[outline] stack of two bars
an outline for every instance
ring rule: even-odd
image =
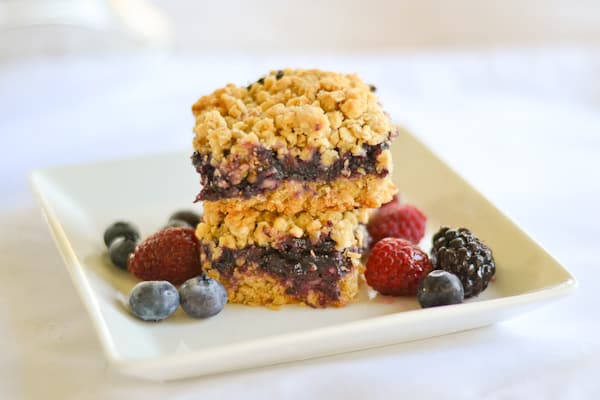
[[[201,175],[202,189],[197,199],[204,204],[204,216],[196,231],[200,243],[202,268],[212,277],[224,284],[232,303],[276,306],[288,303],[302,303],[315,307],[340,306],[349,302],[357,293],[359,276],[362,270],[361,258],[368,241],[365,225],[371,209],[391,200],[396,190],[390,179],[391,161],[389,146],[393,130],[389,117],[383,112],[371,87],[355,76],[311,70],[277,70],[247,87],[227,86],[199,99],[192,107],[195,116],[193,165]]]

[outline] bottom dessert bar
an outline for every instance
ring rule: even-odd
[[[203,269],[207,274],[223,283],[228,292],[230,302],[254,305],[276,306],[293,303],[301,303],[316,307],[343,306],[354,298],[358,290],[358,278],[362,270],[361,257],[366,244],[367,236],[364,225],[370,211],[363,209],[344,212],[325,212],[315,216],[305,213],[285,217],[274,213],[249,210],[243,213],[228,214],[205,212],[203,222],[197,226],[196,233],[200,241],[200,255]]]

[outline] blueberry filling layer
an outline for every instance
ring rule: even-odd
[[[323,181],[330,182],[341,177],[350,178],[365,174],[374,175],[382,177],[388,174],[387,170],[377,172],[377,159],[381,152],[389,147],[388,143],[384,142],[377,145],[363,145],[365,155],[355,156],[348,152],[342,155],[329,166],[325,167],[321,162],[321,156],[319,152],[315,152],[312,158],[306,161],[289,155],[279,159],[275,151],[258,146],[253,148],[249,160],[238,156],[229,156],[227,167],[217,168],[211,164],[212,157],[210,153],[203,153],[195,152],[192,156],[192,161],[197,171],[201,176],[202,189],[195,201],[207,200],[212,201],[227,198],[237,197],[248,198],[278,188],[283,180],[312,181]],[[252,173],[240,180],[240,172],[243,166],[250,165]]]
[[[306,298],[311,290],[319,294],[320,305],[324,306],[328,303],[339,299],[340,295],[339,280],[352,269],[352,261],[342,252],[335,250],[335,242],[330,238],[321,241],[317,244],[313,244],[308,238],[288,238],[276,248],[270,247],[248,246],[242,249],[236,249],[222,248],[222,255],[217,259],[211,260],[212,268],[218,270],[221,276],[229,280],[233,277],[234,267],[239,272],[243,272],[252,265],[256,265],[258,269],[276,278],[287,287],[286,294],[301,300]],[[210,250],[206,244],[201,244],[203,252],[210,258]]]

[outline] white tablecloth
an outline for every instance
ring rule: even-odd
[[[334,398],[416,398],[509,399],[513,398],[582,399],[600,398],[600,296],[595,286],[600,279],[596,254],[600,237],[600,48],[554,48],[454,54],[369,54],[361,56],[212,54],[180,56],[161,54],[106,58],[37,60],[0,65],[0,283],[0,399],[89,399]],[[229,81],[241,83],[252,81],[268,70],[288,66],[308,66],[356,72],[377,86],[383,104],[396,121],[411,129],[561,261],[578,278],[580,286],[574,295],[512,320],[486,328],[379,349],[278,366],[169,383],[146,382],[122,376],[108,368],[92,326],[71,283],[25,180],[30,168],[189,148],[191,139],[191,104],[197,97]]]

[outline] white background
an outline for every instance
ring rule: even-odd
[[[273,43],[261,47],[257,33],[246,40],[252,51],[210,49],[202,52],[137,52],[109,56],[86,52],[18,58],[14,55],[31,53],[12,39],[0,68],[0,399],[51,399],[344,398],[585,399],[600,398],[600,335],[597,255],[600,230],[600,55],[591,12],[577,12],[560,2],[522,2],[524,8],[472,8],[463,0],[459,11],[441,13],[432,1],[396,12],[416,16],[427,25],[407,25],[416,32],[413,39],[370,48],[365,43],[332,55],[335,39],[317,50],[290,33],[296,51],[276,52]],[[108,368],[91,324],[77,296],[28,187],[25,174],[32,168],[191,148],[191,105],[198,97],[228,82],[246,84],[269,70],[286,66],[315,67],[358,73],[377,87],[382,103],[396,121],[413,131],[554,255],[578,278],[579,288],[572,296],[507,322],[477,330],[395,346],[291,364],[170,383],[147,382],[120,376]],[[182,15],[175,26],[175,47],[187,47],[195,33],[194,18]],[[488,15],[499,14],[496,23],[467,24],[466,33],[458,30],[460,16]],[[533,15],[537,9],[546,18],[530,27],[517,15]],[[460,48],[436,47],[449,32],[457,33],[449,42],[461,42]],[[0,38],[20,38],[29,44],[30,37],[13,32]],[[514,21],[513,35],[503,22]],[[593,12],[594,2],[580,2]],[[569,38],[570,44],[555,44]]]

